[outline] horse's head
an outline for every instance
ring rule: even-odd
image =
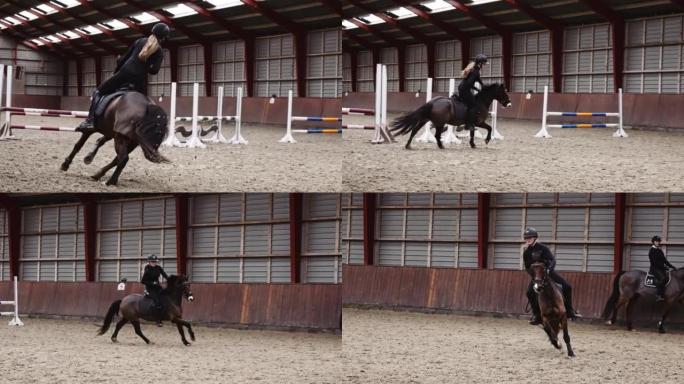
[[[507,108],[511,106],[512,106],[512,104],[505,87],[503,84],[494,84],[495,89],[493,90],[494,92],[493,97],[494,95],[494,99],[498,101],[501,105]]]
[[[548,271],[545,264],[541,262],[536,262],[530,265],[530,269],[532,270],[533,280],[534,284],[533,287],[536,292],[540,292],[544,287],[547,283],[548,279]]]
[[[174,275],[170,275],[167,281],[167,289],[172,290],[178,292],[190,302],[194,301],[194,297],[190,288],[190,284],[188,282],[188,278],[182,275],[178,276]]]

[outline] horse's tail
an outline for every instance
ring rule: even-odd
[[[427,103],[422,106],[413,112],[405,114],[394,120],[391,125],[390,131],[400,135],[404,135],[410,132],[419,130],[423,126],[430,120],[430,114],[432,110],[432,103]]]
[[[615,276],[613,283],[613,290],[611,295],[607,301],[602,314],[602,319],[607,320],[614,308],[619,298],[620,294],[620,277],[626,272],[622,271]]]
[[[158,153],[158,149],[168,134],[168,117],[165,111],[158,105],[150,103],[146,107],[145,115],[137,121],[134,125],[136,133],[139,138],[139,142],[145,156],[149,161],[157,163],[164,162],[168,162],[168,160]]]
[[[97,333],[97,335],[102,335],[107,332],[111,324],[114,317],[119,311],[122,300],[117,300],[112,303],[105,317],[103,325],[100,328]]]

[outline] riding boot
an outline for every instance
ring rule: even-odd
[[[84,131],[89,130],[94,128],[95,120],[95,114],[96,108],[101,98],[100,92],[96,89],[92,94],[91,103],[88,116],[76,129],[76,131]]]
[[[566,314],[569,319],[574,320],[577,318],[581,318],[582,316],[574,309],[572,301],[572,294],[570,289],[567,289],[563,291],[564,302],[565,304]]]
[[[658,283],[657,288],[657,290],[656,301],[659,302],[665,301],[665,297],[664,290],[665,292],[665,287],[662,283]]]
[[[536,293],[528,291],[528,299],[533,315],[529,322],[530,325],[537,325],[541,324],[541,312],[538,301]]]

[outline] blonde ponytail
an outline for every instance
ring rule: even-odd
[[[146,43],[141,50],[138,57],[142,62],[146,62],[148,58],[154,54],[158,50],[161,48],[158,40],[155,35],[150,35],[148,38]]]
[[[462,70],[461,74],[463,78],[466,78],[472,71],[475,65],[475,63],[476,62],[472,61]]]

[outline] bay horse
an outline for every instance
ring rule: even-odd
[[[182,298],[186,298],[191,303],[194,299],[186,276],[171,275],[167,280],[167,286],[162,290],[159,300],[163,308],[161,314],[156,310],[152,299],[141,294],[130,294],[119,300],[115,301],[111,304],[97,335],[102,335],[108,331],[114,317],[120,312],[122,319],[117,322],[114,332],[111,337],[112,342],[116,343],[118,334],[122,327],[128,322],[132,323],[136,334],[149,345],[150,341],[142,332],[140,326],[140,319],[151,321],[164,320],[170,321],[176,325],[184,345],[189,346],[190,344],[186,339],[183,327],[187,328],[192,341],[195,341],[195,335],[190,323],[182,319]]]
[[[113,138],[116,154],[114,159],[91,177],[95,180],[100,180],[112,167],[117,167],[105,185],[116,185],[122,171],[129,159],[129,153],[140,145],[146,159],[155,163],[170,162],[159,153],[158,149],[167,134],[167,115],[164,110],[143,94],[135,91],[129,91],[114,98],[106,108],[102,117],[96,118],[94,129],[76,129],[82,134],[69,155],[65,159],[61,166],[61,171],[67,171],[75,156],[93,133],[101,133],[103,137],[99,138],[93,150],[85,157],[85,164],[90,163],[100,147]]]
[[[647,274],[643,271],[633,270],[634,271],[621,272],[614,278],[612,294],[607,301],[602,316],[608,325],[615,324],[617,319],[617,312],[620,307],[625,306],[626,310],[626,325],[628,330],[633,330],[633,323],[632,316],[635,303],[638,299],[643,298],[655,301],[656,293],[656,288],[652,287],[647,287],[643,284]],[[670,273],[670,282],[665,291],[665,299],[663,303],[664,306],[661,319],[658,323],[658,329],[660,333],[665,333],[665,320],[677,302],[684,303],[684,268],[681,268]]]
[[[555,282],[548,277],[548,272],[544,263],[536,262],[529,266],[533,272],[534,289],[537,294],[542,317],[542,325],[544,330],[547,334],[552,345],[559,350],[563,348],[558,340],[558,335],[561,329],[563,330],[563,336],[567,349],[567,353],[570,358],[575,356],[571,343],[568,327],[568,320],[561,290]]]
[[[409,139],[405,146],[406,149],[410,149],[410,145],[414,137],[429,120],[435,128],[435,137],[439,148],[444,149],[441,139],[442,134],[446,131],[446,125],[459,126],[465,124],[467,107],[453,96],[449,97],[440,96],[431,100],[414,111],[403,115],[392,122],[390,131],[402,135],[410,133]],[[472,111],[475,126],[487,129],[486,143],[490,143],[492,126],[486,123],[493,100],[497,100],[504,108],[512,105],[504,85],[495,83],[484,86],[475,98],[476,104]],[[472,149],[476,147],[474,140],[475,128],[470,133],[470,145]]]

